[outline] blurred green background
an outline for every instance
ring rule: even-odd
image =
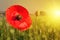
[[[59,30],[55,28],[53,28],[53,26],[48,19],[48,18],[45,12],[44,11],[40,11],[38,14],[38,11],[34,12],[36,13],[30,14],[32,20],[32,24],[30,28],[28,30],[21,32],[20,30],[14,29],[11,25],[6,22],[5,12],[0,13],[0,40],[60,40],[60,30]]]

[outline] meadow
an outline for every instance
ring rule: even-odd
[[[12,27],[12,25],[10,25],[10,24],[6,22],[6,20],[5,16],[1,16],[0,19],[0,40],[60,40],[60,30],[57,29],[52,27],[53,25],[49,23],[50,22],[46,19],[48,18],[44,18],[47,16],[41,15],[41,16],[37,14],[39,13],[34,13],[36,14],[30,14],[32,20],[32,24],[30,28],[27,30],[22,32],[19,30]]]

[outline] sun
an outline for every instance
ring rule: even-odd
[[[54,13],[56,14],[53,14],[57,17],[60,17],[60,10],[56,10]]]
[[[52,22],[50,23],[57,24],[55,23],[59,24],[58,23],[60,24],[60,10],[55,9],[57,10],[52,10],[51,14],[50,15],[50,19],[48,19]]]
[[[60,10],[54,10],[53,13],[52,17],[53,15],[53,18],[58,19],[60,18]]]

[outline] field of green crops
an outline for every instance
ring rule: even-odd
[[[12,27],[11,26],[11,25],[6,22],[5,16],[0,17],[0,40],[60,40],[60,30],[58,30],[54,28],[52,28],[52,25],[47,23],[47,20],[43,18],[45,17],[34,14],[32,14],[30,15],[32,20],[32,24],[30,28],[27,30],[22,32],[19,30],[15,29]]]

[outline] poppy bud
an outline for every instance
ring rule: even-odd
[[[10,7],[6,10],[6,18],[7,22],[9,22],[13,27],[22,31],[27,30],[30,26],[32,23],[32,21],[29,15],[29,13],[26,8],[23,7],[19,5],[14,5]]]

